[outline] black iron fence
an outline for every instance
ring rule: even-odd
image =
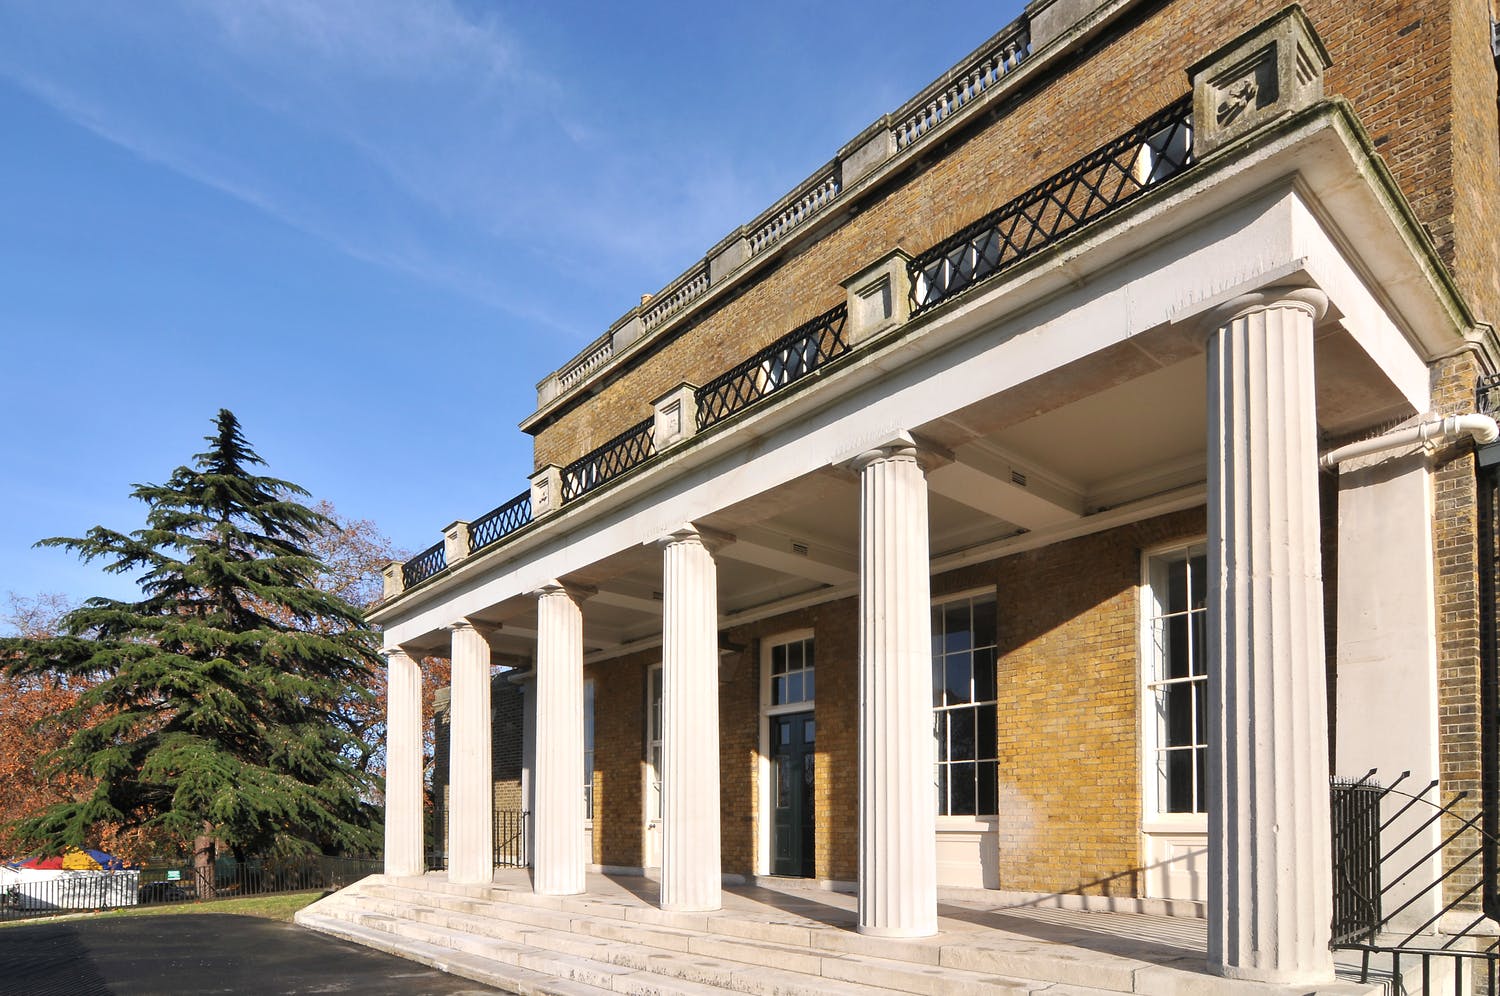
[[[469,531],[470,553],[474,552],[499,540],[531,522],[531,512],[530,489],[519,495],[471,523]]]
[[[1477,873],[1482,852],[1479,808],[1464,804],[1469,794],[1461,791],[1444,802],[1436,780],[1413,792],[1404,789],[1411,772],[1404,772],[1389,785],[1381,785],[1373,769],[1360,779],[1334,779],[1331,790],[1334,897],[1333,948],[1361,953],[1361,982],[1371,981],[1373,959],[1388,959],[1390,977],[1404,993],[1403,970],[1418,966],[1423,996],[1436,992],[1439,979],[1449,977],[1454,994],[1470,993],[1482,979],[1493,994],[1500,969],[1500,942],[1484,934],[1485,915],[1480,906],[1486,876]]]
[[[492,837],[494,867],[525,867],[529,865],[528,833],[530,814],[524,810],[498,808],[494,809]],[[440,810],[436,813],[431,830],[432,846],[427,853],[426,868],[430,871],[446,870],[448,863],[446,828],[446,814]]]
[[[407,589],[442,571],[446,565],[445,543],[440,541],[403,565],[403,584]]]
[[[494,814],[493,845],[495,867],[525,867],[528,863],[527,838],[528,812],[517,810],[496,810]]]
[[[384,869],[380,858],[331,857],[315,855],[275,859],[228,860],[216,862],[212,869],[196,870],[190,864],[113,870],[0,870],[0,921],[60,914],[281,893],[337,890]]]
[[[565,467],[562,472],[562,498],[564,502],[571,501],[624,473],[655,455],[654,415],[622,433]]]
[[[907,266],[911,280],[911,312],[913,317],[970,288],[1134,198],[1137,194],[1179,173],[1193,162],[1190,97],[1181,99],[987,215],[914,257]]]
[[[759,401],[769,395],[805,377],[833,359],[846,353],[850,348],[843,336],[848,304],[841,304],[787,334],[697,390],[697,428],[705,428]]]

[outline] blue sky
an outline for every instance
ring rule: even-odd
[[[1019,13],[1020,1],[966,8],[868,0],[815,3],[467,3],[456,0],[224,0],[132,2],[0,0],[0,485],[0,593],[128,596],[134,588],[58,551],[30,549],[38,538],[141,525],[143,508],[126,496],[133,482],[160,481],[197,451],[218,407],[232,408],[271,469],[417,551],[454,518],[473,518],[522,490],[531,442],[515,425],[533,409],[535,382],[822,163],[864,126],[898,105]]]

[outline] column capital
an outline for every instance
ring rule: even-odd
[[[875,463],[886,460],[912,460],[919,464],[926,473],[953,460],[953,454],[944,448],[925,440],[905,430],[899,430],[872,446],[867,446],[856,454],[840,462],[857,473]]]
[[[378,653],[387,660],[389,666],[392,661],[403,658],[414,661],[419,659],[400,645],[383,647]]]
[[[576,584],[555,579],[551,579],[542,583],[527,593],[539,599],[553,595],[564,594],[576,603],[580,603],[598,592],[596,587]]]
[[[653,543],[663,549],[681,543],[694,543],[700,545],[713,552],[736,541],[734,534],[689,522],[685,522],[667,531],[655,540],[647,544]]]
[[[1327,313],[1329,302],[1327,295],[1316,287],[1292,285],[1276,285],[1239,295],[1214,307],[1203,315],[1204,325],[1212,331],[1238,318],[1251,314],[1279,308],[1297,308],[1310,314],[1315,324]]]

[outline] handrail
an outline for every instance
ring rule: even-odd
[[[654,416],[631,427],[562,469],[562,498],[564,502],[572,501],[645,461],[655,455]]]
[[[1111,212],[1146,189],[1173,177],[1193,163],[1190,96],[1162,109],[1106,144],[914,257],[909,263],[911,315],[915,316],[1001,272],[1076,229]]]
[[[445,543],[440,541],[403,564],[403,585],[408,589],[442,571],[446,566]]]
[[[469,531],[470,553],[477,551],[501,539],[525,525],[529,524],[532,518],[530,489],[470,523]]]

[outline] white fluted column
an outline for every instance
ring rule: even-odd
[[[1313,289],[1274,288],[1234,301],[1219,312],[1208,342],[1209,544],[1208,654],[1209,968],[1227,977],[1293,985],[1332,981],[1334,970],[1328,946],[1332,913],[1327,718],[1313,348],[1313,325],[1326,307],[1326,296]]]
[[[451,659],[449,847],[448,866],[449,882],[465,884],[487,884],[493,880],[493,814],[494,802],[491,719],[491,652],[487,640],[466,620],[451,625]]]
[[[908,436],[861,455],[853,464],[861,479],[859,799],[859,932],[876,936],[915,937],[937,933],[934,765],[927,483],[917,449]]]
[[[662,750],[662,831],[661,908],[673,911],[712,911],[721,908],[720,781],[718,682],[717,567],[705,536],[689,524],[663,539]]]
[[[384,874],[396,876],[419,875],[425,871],[422,780],[423,764],[423,743],[420,665],[399,646],[383,650],[387,663],[387,686]]]
[[[582,593],[554,581],[535,591],[538,601],[538,626],[536,680],[535,807],[532,823],[533,886],[542,895],[575,895],[585,890],[584,786],[583,781],[583,672]]]

